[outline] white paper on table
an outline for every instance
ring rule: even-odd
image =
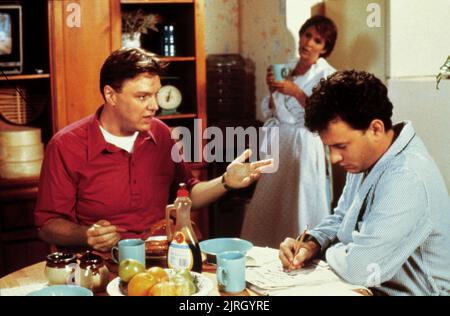
[[[352,290],[358,289],[362,288],[357,286],[341,282],[334,282],[320,285],[310,286],[296,286],[283,289],[265,290],[259,288],[254,286],[250,286],[250,289],[257,293],[261,295],[272,296],[363,296],[359,293]]]
[[[273,248],[255,246],[247,252],[246,257],[246,265],[247,267],[252,266],[262,266],[272,262],[278,261],[278,250]]]
[[[326,262],[322,261],[317,261],[311,265],[295,271],[287,272],[282,268],[281,262],[277,261],[265,265],[260,267],[250,267],[246,269],[246,280],[249,284],[250,289],[262,295],[269,295],[274,296],[278,295],[289,296],[296,296],[305,295],[312,296],[317,295],[324,296],[328,295],[339,296],[348,296],[361,295],[351,290],[365,288],[360,286],[350,284],[343,281],[331,270]]]
[[[34,291],[39,290],[47,286],[47,285],[46,281],[45,283],[39,283],[11,288],[6,288],[0,289],[0,296],[25,296]]]
[[[335,282],[340,280],[338,276],[333,273],[330,269],[325,266],[314,264],[298,270],[286,272],[282,267],[281,262],[277,261],[255,268],[250,267],[246,269],[246,281],[263,289],[286,288],[300,285],[305,286],[309,286],[320,285],[326,283]]]

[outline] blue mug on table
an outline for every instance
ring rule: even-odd
[[[114,246],[111,250],[111,254],[112,260],[118,263],[125,259],[133,259],[138,261],[142,263],[145,267],[146,263],[145,250],[145,242],[141,239],[123,239],[118,242],[118,247]],[[118,251],[118,259],[116,254]]]
[[[273,65],[272,66],[272,71],[274,75],[275,81],[280,81],[285,79],[289,76],[291,71],[287,66],[286,64],[275,64]]]
[[[241,252],[237,251],[228,251],[217,254],[217,269],[216,274],[220,290],[229,293],[238,293],[244,290],[246,286],[245,271],[245,254]]]

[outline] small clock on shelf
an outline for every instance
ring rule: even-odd
[[[182,101],[182,95],[179,89],[172,85],[164,85],[159,89],[157,96],[157,101],[159,106],[162,110],[160,115],[169,115],[178,114],[177,109],[180,105]]]

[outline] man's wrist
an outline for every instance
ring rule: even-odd
[[[318,250],[317,252],[320,252],[321,250],[321,245],[314,236],[307,234],[304,240],[304,243],[307,243]]]
[[[221,180],[221,182],[223,186],[227,191],[231,191],[235,189],[231,187],[226,183],[226,172],[222,175]]]

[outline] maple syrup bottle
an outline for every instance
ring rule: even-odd
[[[176,222],[174,235],[168,250],[168,267],[178,271],[183,270],[195,271],[196,272],[201,273],[202,269],[202,260],[201,253],[197,237],[192,227],[190,216],[190,212],[192,204],[189,194],[185,184],[181,183],[177,192],[177,197],[174,203],[174,207],[176,210]]]

